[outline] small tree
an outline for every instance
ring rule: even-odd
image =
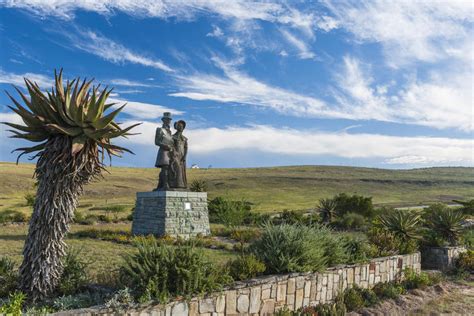
[[[333,199],[336,205],[335,210],[336,216],[341,217],[347,213],[356,213],[361,215],[367,218],[371,218],[374,214],[374,210],[372,202],[372,197],[366,197],[358,195],[353,195],[351,196],[345,193],[337,194]]]
[[[334,218],[337,205],[336,201],[333,199],[328,198],[324,198],[319,200],[319,205],[318,203],[317,209],[320,215],[321,219],[323,223],[330,223]]]
[[[23,105],[8,94],[15,107],[8,107],[22,118],[24,125],[3,123],[13,128],[13,137],[39,143],[32,147],[16,148],[20,153],[17,162],[23,154],[36,153],[32,158],[37,158],[35,173],[38,182],[37,191],[28,233],[23,250],[23,261],[20,268],[20,288],[34,301],[45,297],[52,293],[59,281],[63,268],[61,257],[65,254],[66,245],[63,240],[73,219],[78,199],[83,190],[83,186],[95,178],[99,177],[104,169],[103,160],[104,156],[119,155],[128,149],[111,144],[111,140],[118,137],[130,135],[129,131],[138,124],[123,129],[114,120],[125,105],[107,114],[104,112],[115,104],[106,102],[111,90],[105,88],[100,91],[98,86],[90,88],[92,81],[82,81],[78,78],[63,84],[61,71],[58,76],[55,72],[55,84],[51,91],[44,93],[36,83],[25,78],[25,83],[29,94],[29,98],[15,87],[23,102]]]

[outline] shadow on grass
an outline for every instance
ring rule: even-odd
[[[19,235],[0,235],[0,240],[20,241],[22,241],[26,239],[26,236],[23,234]]]

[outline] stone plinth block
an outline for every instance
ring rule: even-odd
[[[169,191],[154,191],[152,192],[137,192],[137,196],[135,209],[133,217],[132,234],[137,235],[151,235],[162,236],[167,235],[175,237],[181,237],[185,238],[194,237],[199,234],[205,236],[210,234],[210,230],[207,203],[207,192]]]

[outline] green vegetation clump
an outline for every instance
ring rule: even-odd
[[[239,226],[243,224],[246,218],[250,217],[251,208],[251,204],[245,200],[239,201],[230,200],[223,197],[216,197],[208,203],[209,216],[210,222],[217,223],[221,223],[228,227],[235,227]]]
[[[255,255],[251,254],[250,255],[244,254],[231,261],[229,265],[230,267],[230,274],[234,280],[245,280],[253,278],[263,273],[267,269],[264,263],[258,259],[257,259]]]
[[[189,187],[192,192],[206,192],[207,190],[207,185],[206,181],[200,179],[196,179],[191,182]]]
[[[396,282],[385,282],[383,283],[379,283],[374,286],[373,290],[376,295],[381,299],[394,299],[398,297],[398,296],[406,293],[406,289],[400,283]]]
[[[266,265],[268,273],[304,272],[311,271],[319,271],[323,269],[327,266],[328,260],[325,256],[325,248],[326,236],[330,231],[321,227],[316,228],[299,225],[282,224],[277,226],[270,223],[263,227],[262,236],[251,244],[250,251]]]
[[[34,204],[36,199],[36,195],[31,193],[26,193],[24,196],[24,197],[26,201],[26,205],[29,206],[34,206]]]
[[[472,200],[464,201],[454,200],[452,201],[461,204],[462,206],[460,209],[464,214],[470,216],[474,216],[474,199],[470,199]]]
[[[58,291],[60,295],[66,295],[66,296],[74,294],[81,292],[90,281],[86,272],[87,268],[92,262],[85,260],[82,255],[82,251],[83,250],[79,249],[72,248],[67,251],[66,255],[63,259],[63,270],[58,286]]]
[[[467,251],[460,254],[456,261],[455,266],[457,270],[470,273],[474,273],[474,250],[467,250]]]
[[[0,257],[0,298],[5,298],[16,289],[17,283],[18,275],[13,262],[10,258],[6,257]]]
[[[1,211],[0,214],[0,224],[11,223],[18,222],[16,223],[23,222],[27,222],[29,219],[27,215],[21,212],[13,210],[7,209],[8,210]]]
[[[345,214],[350,213],[355,213],[361,215],[365,218],[369,218],[373,217],[374,213],[374,209],[372,201],[372,197],[366,197],[359,195],[349,195],[345,193],[340,193],[333,198],[335,205],[335,213],[337,217],[342,218]]]
[[[360,288],[356,286],[345,290],[342,295],[343,296],[343,300],[348,311],[355,311],[360,309],[364,307],[369,307],[374,305],[378,303],[379,299],[376,294],[372,290],[368,289]]]
[[[439,283],[441,280],[440,274],[430,274],[426,272],[422,272],[418,273],[414,270],[407,267],[404,271],[404,279],[401,284],[404,288],[408,290],[420,288],[422,289],[435,284]]]
[[[0,315],[22,315],[22,309],[24,304],[26,300],[26,296],[24,293],[20,292],[13,292],[15,293],[11,293],[8,300],[0,306]]]
[[[424,224],[426,228],[425,241],[429,246],[455,246],[460,245],[464,229],[462,225],[466,217],[461,210],[450,208],[443,204],[434,204],[426,209],[423,214]]]
[[[367,222],[366,218],[362,215],[357,213],[350,212],[345,214],[344,214],[341,218],[337,220],[336,225],[338,227],[345,230],[363,230],[367,227]]]
[[[120,269],[120,279],[123,284],[132,290],[136,297],[143,301],[151,300],[166,301],[169,297],[182,296],[187,296],[214,291],[219,289],[227,284],[232,280],[227,271],[206,260],[201,250],[197,248],[191,243],[185,243],[172,247],[163,244],[156,240],[143,238],[136,243],[138,252],[127,256],[123,264]]]

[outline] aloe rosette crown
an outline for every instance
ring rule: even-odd
[[[25,125],[20,125],[6,122],[5,124],[17,130],[10,130],[13,134],[11,138],[18,138],[41,143],[35,146],[15,149],[21,152],[18,159],[24,154],[42,150],[45,146],[48,139],[53,136],[63,134],[71,137],[71,155],[80,152],[88,141],[96,143],[108,156],[117,155],[125,151],[132,152],[125,148],[111,144],[110,140],[117,137],[130,135],[129,131],[140,124],[135,124],[124,129],[122,129],[114,120],[126,104],[105,115],[105,111],[117,103],[105,103],[112,90],[105,88],[100,92],[100,85],[90,88],[92,81],[83,80],[81,84],[79,78],[69,81],[63,87],[62,69],[58,75],[55,71],[55,85],[51,92],[43,93],[37,83],[25,78],[25,83],[30,96],[30,100],[16,86],[15,88],[29,111],[16,100],[7,92],[8,95],[17,108],[10,106],[8,107],[21,117]]]

